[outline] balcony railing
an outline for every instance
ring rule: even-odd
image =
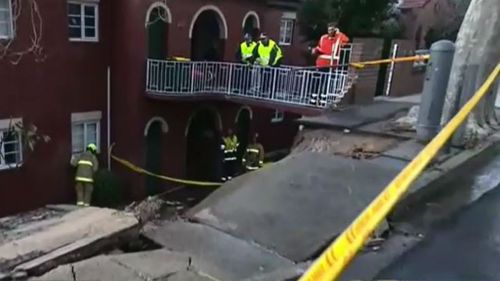
[[[347,68],[340,67],[332,70],[320,71],[310,68],[286,67],[274,67],[250,66],[242,64],[223,62],[184,62],[148,59],[147,67],[146,91],[150,94],[171,97],[185,97],[215,94],[297,105],[324,108],[339,103],[352,85],[353,76]]]

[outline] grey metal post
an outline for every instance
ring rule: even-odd
[[[442,40],[432,44],[430,51],[430,60],[426,70],[425,79],[417,125],[417,139],[422,142],[427,142],[433,138],[438,132],[440,128],[440,124],[446,92],[455,50],[455,46],[453,42],[446,40]]]

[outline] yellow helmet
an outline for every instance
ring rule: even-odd
[[[87,145],[87,150],[95,153],[97,152],[97,146],[93,143],[91,143]]]

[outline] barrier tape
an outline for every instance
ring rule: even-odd
[[[356,68],[363,68],[367,66],[377,65],[382,64],[387,64],[395,62],[395,63],[400,62],[407,62],[424,61],[430,59],[430,55],[417,55],[413,56],[405,57],[400,57],[392,59],[385,59],[377,60],[362,62],[350,63],[350,65]]]
[[[500,73],[500,65],[499,63],[484,83],[474,95],[449,122],[441,131],[396,177],[367,207],[351,224],[323,253],[312,265],[298,281],[329,281],[336,280],[378,225],[385,217],[424,169],[444,145],[486,94]]]
[[[165,181],[177,183],[194,186],[209,187],[213,187],[213,188],[221,186],[224,183],[195,181],[176,178],[166,176],[157,174],[146,170],[134,164],[129,161],[122,158],[116,156],[112,154],[112,150],[115,144],[113,144],[109,150],[110,157],[115,161],[125,167],[137,173],[142,174],[160,179]]]
[[[402,62],[412,62],[429,60],[430,59],[430,55],[416,55],[414,56],[402,57],[376,60],[361,62],[356,62],[345,64],[338,65],[322,66],[324,67],[311,66],[300,68],[301,69],[324,69],[333,68],[346,67],[350,66],[358,69],[362,69],[367,66],[370,66],[382,64],[387,64],[395,62],[395,63]]]

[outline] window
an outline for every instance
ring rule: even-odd
[[[282,45],[291,45],[293,37],[294,28],[295,20],[293,19],[283,18],[281,21],[280,29],[280,33],[279,44]]]
[[[12,11],[11,0],[0,0],[0,39],[8,39],[13,37],[13,26]]]
[[[81,41],[98,42],[98,3],[88,3],[68,2],[68,10],[69,32],[69,37],[71,41]]]
[[[100,144],[100,126],[101,112],[89,112],[87,113],[78,113],[72,114],[72,153],[76,154],[84,152],[88,144],[93,143],[97,146],[99,152]]]
[[[21,137],[20,133],[12,129],[17,122],[22,122],[20,118],[15,120],[0,120],[0,169],[14,168],[22,164],[22,146]]]
[[[281,122],[284,120],[284,113],[283,111],[275,110],[274,114],[271,120],[272,123],[276,123]]]

